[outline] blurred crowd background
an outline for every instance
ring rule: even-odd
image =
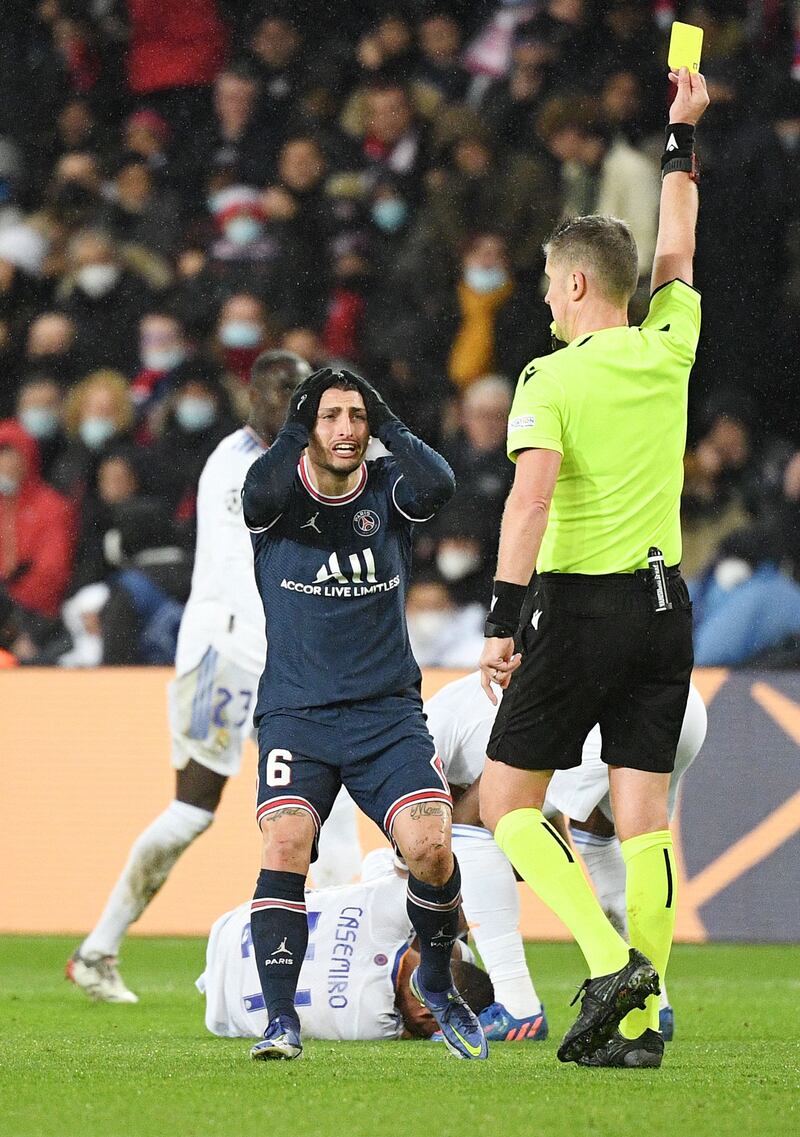
[[[197,478],[218,440],[244,422],[249,367],[262,349],[285,346],[318,366],[335,359],[365,373],[413,430],[445,454],[459,478],[457,496],[433,526],[419,528],[409,614],[412,639],[422,665],[472,666],[477,660],[504,499],[514,474],[503,445],[513,383],[528,359],[551,350],[548,310],[542,300],[543,239],[565,214],[612,213],[631,224],[640,252],[641,286],[630,308],[633,323],[645,312],[657,221],[659,162],[670,95],[665,64],[670,24],[675,17],[704,27],[703,67],[713,102],[697,132],[703,175],[695,280],[703,295],[703,337],[692,381],[684,500],[685,572],[694,582],[698,663],[800,665],[800,4],[782,0],[579,0],[325,3],[300,0],[2,0],[0,20],[0,642],[5,663],[76,665],[170,663],[191,577]]]

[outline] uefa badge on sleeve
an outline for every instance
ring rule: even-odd
[[[359,536],[370,537],[374,535],[379,529],[381,522],[379,517],[372,509],[363,509],[356,513],[353,519],[353,527],[355,531]]]

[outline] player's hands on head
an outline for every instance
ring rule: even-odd
[[[310,433],[315,425],[321,396],[334,378],[334,371],[330,368],[326,367],[313,372],[296,387],[291,397],[286,419],[286,423],[296,423],[305,426]]]
[[[692,125],[696,125],[709,104],[709,99],[705,79],[702,74],[690,72],[688,68],[682,67],[678,73],[670,72],[669,79],[678,86],[675,98],[670,107],[669,118],[670,123],[684,123]]]
[[[383,427],[390,423],[399,421],[398,417],[393,413],[379,391],[361,376],[347,370],[342,370],[342,375],[357,386],[364,400],[370,432],[373,436],[378,437]]]

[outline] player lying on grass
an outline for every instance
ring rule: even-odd
[[[513,869],[487,829],[482,828],[478,810],[479,781],[496,709],[482,694],[480,671],[446,685],[424,704],[429,726],[454,795],[453,847],[462,869],[462,903],[475,943],[494,985],[497,1003],[480,1017],[488,1041],[524,1038],[535,1041],[547,1036],[547,1021],[530,976],[519,930],[519,897]],[[600,760],[602,741],[599,728],[595,726],[584,743],[581,766],[555,773],[549,785],[544,810],[549,818],[563,813],[570,821],[571,838],[584,860],[602,907],[623,936],[627,931],[624,864],[614,829],[609,794],[608,766]],[[691,686],[669,789],[669,815],[673,816],[680,780],[698,753],[705,738],[707,722],[706,710],[698,691]],[[673,1016],[666,992],[662,987],[660,1022],[663,1038],[670,1040],[673,1032]]]
[[[361,881],[351,885],[305,891],[309,939],[294,1001],[305,1038],[364,1041],[409,1038],[428,1038],[438,1029],[434,1018],[411,993],[409,981],[420,955],[411,942],[414,932],[406,908],[407,873],[399,869],[389,848],[367,855]],[[217,919],[211,931],[206,952],[206,967],[196,984],[206,999],[205,1023],[210,1032],[221,1037],[261,1037],[269,1025],[254,954],[248,901]],[[471,962],[471,954],[461,941],[455,941],[451,966],[459,990],[476,1014],[494,1002],[490,977]],[[280,943],[269,956],[277,970],[289,951]]]

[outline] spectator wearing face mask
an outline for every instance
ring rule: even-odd
[[[50,484],[53,470],[65,453],[68,443],[63,424],[63,388],[46,372],[34,372],[25,378],[19,388],[16,401],[15,416],[17,421],[38,446],[41,473],[44,481]]]
[[[53,466],[52,477],[55,487],[79,503],[95,477],[96,470],[104,455],[112,448],[132,441],[132,430],[134,423],[134,407],[124,375],[110,370],[99,370],[91,374],[69,392],[65,402],[63,418],[69,444],[65,453]]]
[[[76,328],[75,353],[77,368],[85,370],[100,367],[116,368],[131,376],[136,372],[138,361],[138,324],[145,312],[155,306],[155,294],[143,281],[123,265],[118,246],[110,234],[97,230],[86,230],[75,236],[68,247],[68,257],[71,276],[64,282],[61,298],[65,313],[71,318]]]
[[[171,389],[175,371],[189,357],[191,348],[184,329],[179,319],[170,313],[156,310],[144,316],[140,322],[139,331],[139,359],[141,368],[132,381],[130,391],[135,404],[139,423],[137,438],[145,443],[151,441],[153,432],[157,425],[157,410]]]
[[[457,301],[460,323],[450,351],[447,374],[453,383],[463,389],[480,377],[492,371],[496,361],[496,323],[499,311],[514,293],[515,287],[511,274],[505,242],[500,236],[485,233],[473,238],[462,261],[462,274],[457,286]]]
[[[194,519],[197,484],[207,458],[225,435],[231,433],[237,426],[218,368],[209,361],[198,358],[186,362],[177,369],[162,432],[153,449],[153,467],[156,472],[154,483],[174,518],[190,527]]]
[[[249,383],[250,371],[255,360],[262,351],[274,346],[275,338],[272,322],[262,301],[252,294],[240,293],[231,296],[223,304],[219,312],[214,343],[214,356],[220,363],[227,377],[226,386],[233,397],[243,419],[247,417],[246,402],[246,387]]]
[[[465,668],[474,666],[475,653],[482,650],[482,626],[485,616],[485,609],[478,603],[460,607],[454,601],[446,584],[432,576],[420,575],[409,587],[406,609],[409,638],[414,656],[421,667]]]
[[[70,574],[74,549],[74,514],[69,502],[42,481],[39,469],[37,444],[14,419],[0,423],[0,584],[14,604],[37,621],[53,621],[57,618]]]
[[[299,315],[299,287],[302,276],[302,266],[294,262],[302,258],[303,242],[277,217],[269,224],[260,192],[248,186],[238,185],[229,187],[210,195],[209,204],[219,235],[211,247],[205,274],[219,296],[244,291],[270,297],[272,308],[288,322]]]

